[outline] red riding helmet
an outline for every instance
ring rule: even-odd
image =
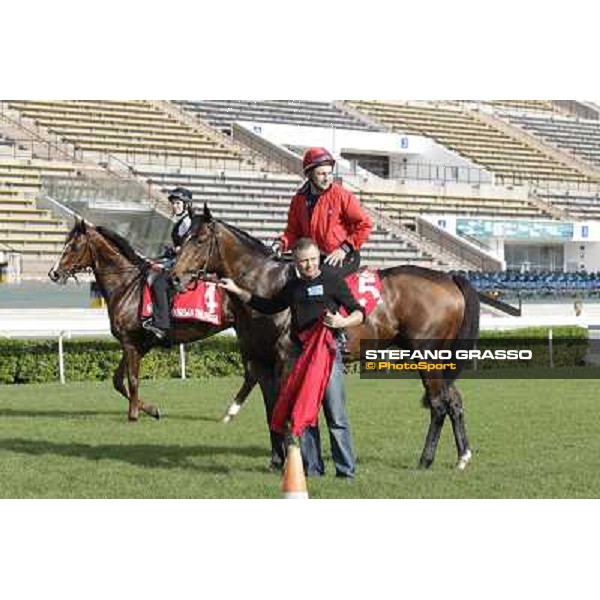
[[[305,175],[308,175],[308,172],[315,167],[327,164],[334,166],[336,162],[331,153],[324,148],[316,147],[318,148],[309,148],[305,153],[303,159],[303,170]]]

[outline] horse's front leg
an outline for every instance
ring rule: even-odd
[[[139,396],[139,373],[142,359],[148,350],[146,349],[141,350],[133,344],[128,344],[124,346],[124,351],[126,359],[129,394],[129,401],[128,420],[135,423],[138,419],[140,410],[156,419],[160,419],[160,412],[157,406],[153,405],[144,405]]]
[[[113,375],[113,385],[114,389],[122,395],[129,400],[129,393],[125,385],[124,381],[127,361],[124,349],[123,348],[123,353],[120,361],[118,366]]]
[[[256,378],[250,373],[250,369],[246,368],[245,372],[243,385],[232,402],[229,405],[222,419],[222,423],[228,423],[238,414],[241,409],[243,404],[253,389],[257,382]]]

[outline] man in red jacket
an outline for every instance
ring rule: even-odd
[[[360,263],[360,248],[368,238],[372,228],[372,222],[354,195],[340,185],[333,182],[333,168],[336,160],[325,148],[310,148],[304,155],[303,168],[307,181],[293,197],[289,211],[287,227],[281,237],[274,243],[273,248],[276,252],[285,251],[292,248],[300,238],[306,237],[311,238],[317,243],[324,264],[344,275],[358,270]]]

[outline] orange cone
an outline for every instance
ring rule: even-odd
[[[297,445],[290,445],[288,448],[282,483],[282,490],[284,499],[309,499],[306,482],[300,450]]]

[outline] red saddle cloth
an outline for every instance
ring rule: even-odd
[[[351,292],[357,301],[365,310],[365,316],[367,317],[375,310],[377,306],[383,303],[381,296],[382,286],[381,278],[378,271],[374,271],[365,269],[358,272],[348,275],[345,280]],[[345,316],[348,312],[342,307],[340,312]]]
[[[197,282],[184,293],[177,293],[174,297],[171,309],[171,317],[180,321],[199,321],[219,325],[223,324],[222,303],[222,291],[214,282]],[[153,310],[153,305],[150,287],[146,282],[143,291],[141,314],[142,319],[151,318]]]

